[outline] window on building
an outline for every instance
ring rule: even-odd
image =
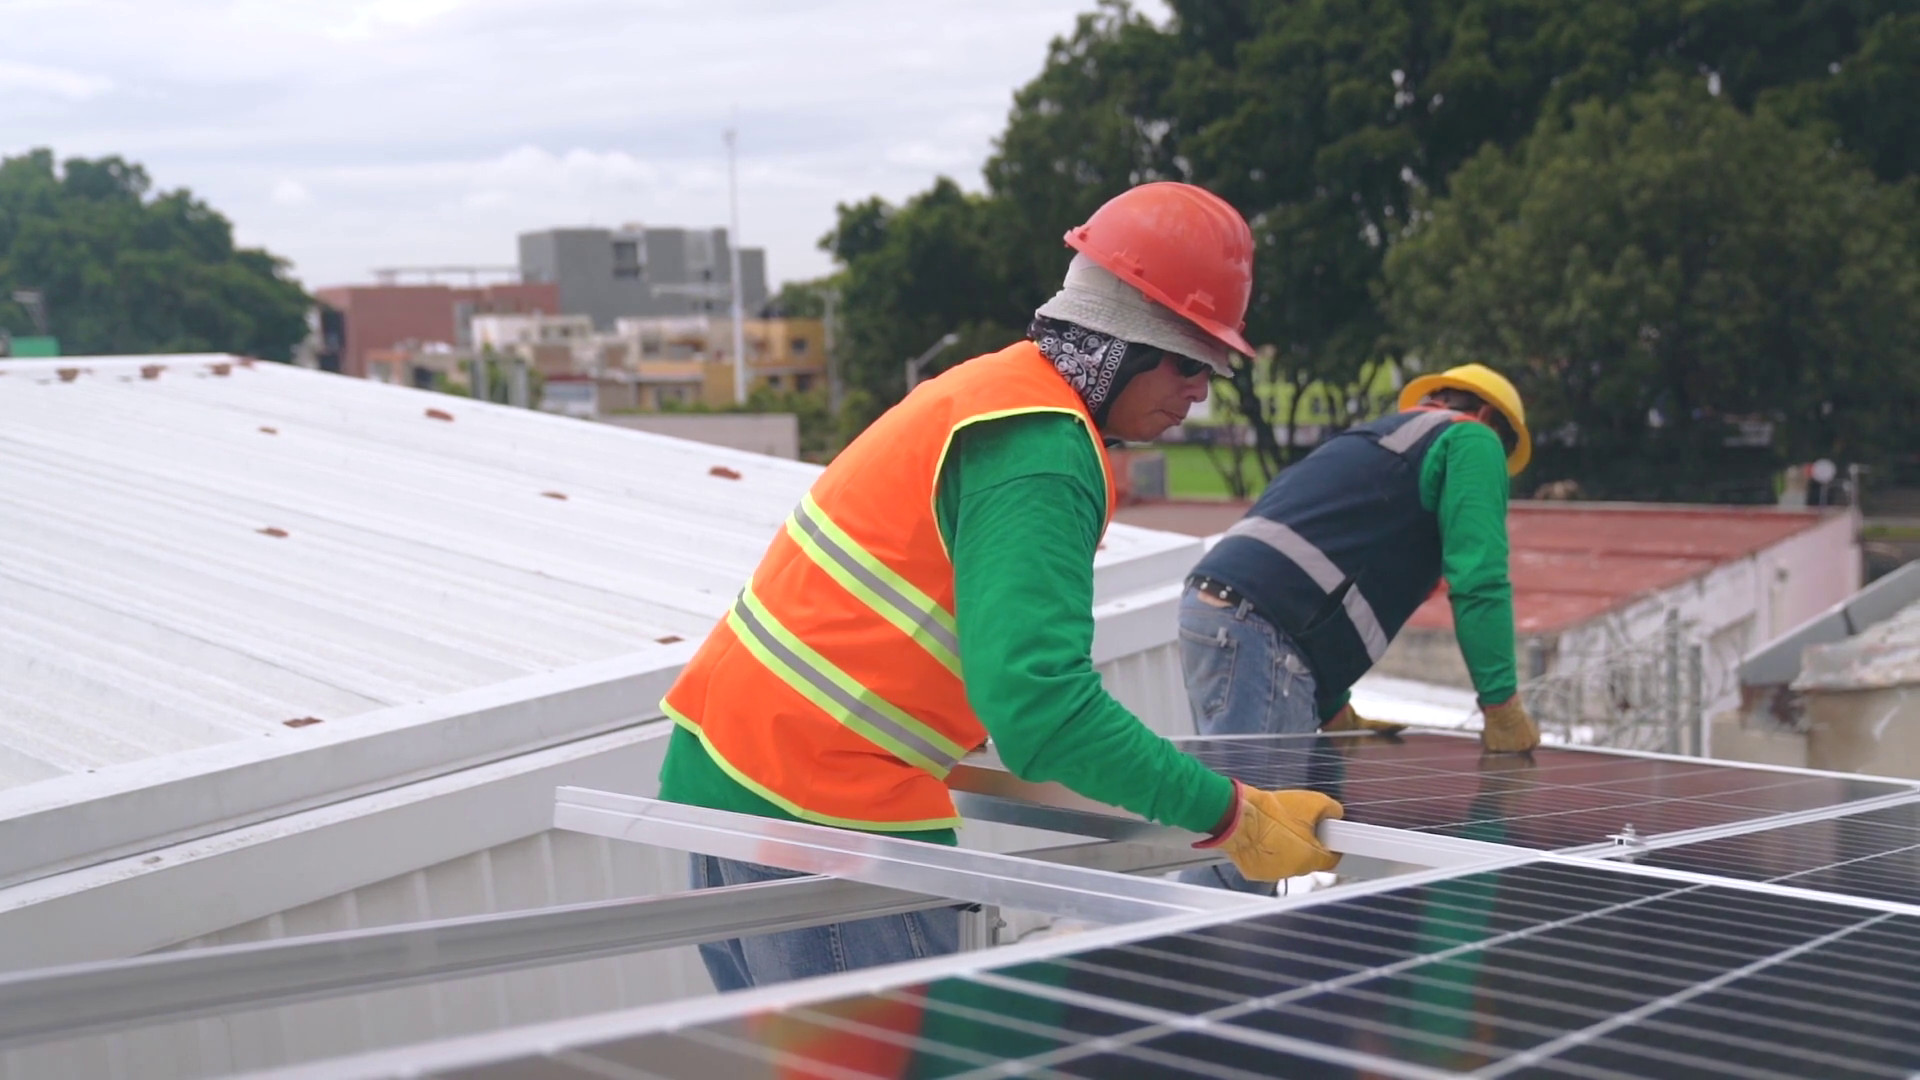
[[[794,376],[794,390],[804,393],[810,391],[814,385],[814,375],[801,373]]]
[[[793,337],[790,342],[791,353],[796,356],[803,356],[807,354],[808,348],[808,340],[804,337]]]
[[[637,241],[614,241],[612,245],[613,259],[613,273],[616,278],[638,279],[643,275]]]
[[[782,376],[778,375],[771,375],[766,377],[766,385],[771,389],[777,390],[781,388],[782,384]]]

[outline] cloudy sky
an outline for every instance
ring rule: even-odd
[[[1095,0],[0,0],[0,155],[50,145],[58,156],[120,154],[145,165],[160,188],[187,186],[233,220],[240,240],[285,256],[308,287],[368,280],[375,266],[513,263],[518,231],[560,224],[725,225],[728,210],[722,129],[738,127],[741,237],[767,249],[773,282],[813,276],[829,268],[814,242],[832,226],[834,204],[877,193],[898,200],[945,172],[972,188],[1018,87],[1038,72],[1050,41]],[[1164,9],[1151,0],[1137,7],[1159,18]]]

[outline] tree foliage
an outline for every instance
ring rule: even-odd
[[[57,168],[52,152],[42,149],[0,161],[0,327],[16,333],[32,332],[27,313],[9,300],[16,289],[40,289],[48,311],[50,329],[68,353],[126,354],[213,351],[284,360],[305,333],[306,293],[286,275],[285,262],[258,248],[235,248],[229,221],[184,189],[154,193],[146,170],[118,157],[69,159]]]
[[[1742,418],[1773,425],[1773,444],[1791,459],[1869,460],[1905,439],[1908,405],[1920,391],[1920,238],[1913,190],[1886,186],[1815,132],[1794,129],[1770,113],[1745,114],[1695,81],[1667,78],[1614,104],[1596,100],[1574,108],[1569,124],[1550,117],[1514,152],[1486,148],[1455,175],[1450,192],[1389,256],[1384,290],[1401,331],[1429,366],[1484,360],[1521,382],[1536,429],[1561,432],[1573,453],[1542,462],[1577,472],[1590,492],[1649,490],[1668,495],[1711,493],[1712,471]]]
[[[1513,151],[1545,122],[1564,123],[1583,102],[1617,102],[1675,79],[1717,89],[1720,106],[1743,115],[1765,114],[1869,165],[1884,184],[1913,174],[1920,137],[1920,0],[1446,0],[1169,0],[1171,20],[1156,26],[1118,0],[1105,0],[1052,46],[1043,70],[1018,93],[977,196],[945,178],[898,207],[877,199],[844,206],[828,247],[845,266],[848,376],[877,409],[899,397],[901,362],[950,329],[969,334],[961,355],[1013,339],[1069,261],[1060,236],[1119,190],[1153,179],[1190,180],[1224,195],[1250,219],[1258,246],[1248,334],[1264,354],[1239,364],[1226,397],[1245,417],[1268,475],[1291,459],[1294,418],[1274,410],[1305,395],[1259,391],[1269,386],[1333,386],[1336,427],[1362,415],[1375,373],[1408,357],[1385,269],[1389,253],[1414,228],[1416,208],[1447,195],[1458,171],[1486,149]]]

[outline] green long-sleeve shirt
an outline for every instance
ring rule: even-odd
[[[1496,433],[1482,423],[1450,424],[1429,449],[1419,477],[1421,502],[1438,517],[1442,554],[1442,574],[1447,584],[1458,644],[1481,703],[1498,704],[1511,699],[1517,691],[1514,620],[1507,525],[1509,487],[1505,451]]]
[[[1105,480],[1098,452],[1077,419],[1059,414],[1027,414],[980,423],[963,430],[939,477],[935,514],[955,567],[957,633],[968,698],[1008,769],[1025,780],[1057,781],[1083,795],[1192,832],[1210,831],[1227,812],[1232,785],[1150,730],[1108,694],[1091,664],[1093,560],[1103,529]],[[661,798],[777,818],[792,818],[724,773],[691,731],[676,728],[661,773]],[[903,834],[945,843],[956,842],[952,829]]]

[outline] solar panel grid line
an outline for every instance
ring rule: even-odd
[[[1526,758],[1483,758],[1476,744],[1431,735],[1402,740],[1340,743],[1282,737],[1184,740],[1185,750],[1207,765],[1247,782],[1268,787],[1313,786],[1343,800],[1349,822],[1387,829],[1505,844],[1531,850],[1602,848],[1618,833],[1635,832],[1642,838],[1682,832],[1701,834],[1718,827],[1839,805],[1869,806],[1887,800],[1920,798],[1914,784],[1811,771],[1719,765],[1692,759],[1645,759],[1626,754],[1609,758],[1586,749],[1542,750]]]
[[[1709,824],[1686,826],[1681,828],[1659,827],[1655,835],[1666,836],[1676,833],[1726,829],[1737,824],[1750,826],[1768,819],[1760,818],[1739,822],[1714,821],[1728,805],[1684,796],[1631,799],[1622,796],[1611,801],[1590,805],[1543,811],[1537,813],[1476,817],[1438,824],[1407,826],[1420,832],[1493,825],[1509,825],[1525,822],[1546,822],[1618,811],[1620,828],[1635,827],[1634,817],[1640,817],[1643,827],[1650,815],[1655,822],[1667,818],[1687,820],[1685,815],[1694,814],[1693,820],[1709,819]],[[1362,808],[1370,810],[1378,807],[1361,803]],[[1584,846],[1602,847],[1599,842]],[[1555,792],[1563,798],[1566,792]]]
[[[1792,1010],[1811,1010],[1831,1014],[1836,1021],[1851,1018],[1856,1015],[1829,1008],[1816,1001],[1807,1001],[1804,997],[1789,999],[1760,994],[1732,986],[1722,988],[1724,993],[1749,999],[1772,1010],[1765,1014],[1770,1025],[1790,1031],[1798,1038],[1812,1038],[1832,1035],[1834,1029],[1801,1021],[1790,1016]],[[1730,1022],[1752,1020],[1756,1013],[1696,1002],[1687,1005],[1690,1010]],[[1847,1036],[1855,1042],[1888,1052],[1907,1052],[1912,1050],[1911,1043],[1851,1031]],[[1655,1018],[1647,1022],[1652,1026],[1667,1026],[1678,1032],[1690,1032],[1693,1027]]]
[[[1882,984],[1889,991],[1901,991],[1905,993],[1882,992],[1857,986],[1842,986],[1829,983],[1820,987],[1821,995],[1830,1000],[1848,999],[1866,1008],[1889,1008],[1911,1006],[1911,981],[1866,975],[1849,968],[1837,968],[1821,965],[1807,965],[1806,976],[1854,980]],[[1774,981],[1765,972],[1751,980],[1753,985],[1743,984],[1728,991],[1735,996],[1773,1003],[1796,1001],[1796,1007],[1803,1007],[1793,996],[1796,991],[1804,998],[1805,984],[1780,979],[1780,993],[1768,993],[1760,988],[1773,986]]]
[[[1181,959],[1188,965],[1220,970],[1237,974],[1251,974],[1262,969],[1244,966],[1236,967],[1223,962],[1191,957],[1181,958],[1179,953],[1154,948],[1153,942],[1143,942],[1125,948],[1151,954]],[[1644,946],[1646,938],[1603,930],[1602,936],[1620,941],[1621,948],[1591,946],[1593,952],[1632,958],[1637,956],[1634,945]],[[1307,954],[1298,954],[1241,942],[1240,947],[1258,951],[1260,955],[1277,959],[1305,959]],[[1723,939],[1730,942],[1742,940],[1733,935],[1695,929],[1691,934],[1696,942],[1701,938]],[[1741,955],[1732,949],[1722,949],[1710,944],[1694,944],[1693,949],[1703,953],[1715,953],[1731,957]]]
[[[744,1010],[772,1010],[819,1000],[825,996],[878,992],[934,978],[970,975],[991,968],[1044,960],[1105,945],[1129,943],[1143,937],[1139,924],[1120,924],[1057,937],[835,975],[797,983],[785,983],[731,994],[694,998],[546,1025],[556,1038],[578,1041],[598,1028],[632,1024],[624,1033],[672,1029],[736,1015]],[[1485,868],[1442,867],[1276,899],[1259,914],[1300,911],[1457,879]],[[1247,912],[1207,911],[1155,920],[1155,934],[1171,934],[1245,919]],[[1520,851],[1515,862],[1531,861],[1536,854]],[[489,1040],[485,1035],[466,1041],[477,1046]]]
[[[1100,1040],[1101,1045],[1083,1044],[1067,1047],[1016,1063],[1021,1066],[1055,1067],[1078,1058],[1177,1032],[1185,1032],[1276,1051],[1409,1080],[1453,1080],[1457,1074],[1377,1055],[1222,1023],[1215,1015],[1193,1016],[1134,1007],[1142,1018],[1158,1014],[1147,1027]],[[1083,1008],[1109,1010],[1116,1004],[1108,999],[1065,988],[1028,983],[987,972],[971,976],[972,981],[1044,997]]]
[[[1920,781],[1900,778],[1760,762],[1729,762],[1669,752],[1592,745],[1543,742],[1539,752],[1571,751],[1594,756],[1680,765],[1690,770],[1711,770],[1733,768],[1751,772],[1771,772],[1797,776],[1856,781],[1865,778],[1896,785],[1920,789]],[[1177,743],[1293,740],[1350,740],[1357,743],[1376,742],[1383,737],[1369,732],[1341,732],[1286,736],[1254,735],[1178,736],[1171,740]],[[1478,746],[1479,732],[1423,729],[1415,727],[1394,738],[1402,742],[1443,742]]]
[[[1639,844],[1627,849],[1612,843],[1593,845],[1591,850],[1570,849],[1559,853],[1569,855],[1596,854],[1607,852],[1648,851],[1735,837],[1879,812],[1920,806],[1920,790],[1912,790],[1798,811],[1788,811],[1761,818],[1709,826],[1701,829],[1644,838]]]
[[[1821,821],[1805,825],[1763,829],[1684,844],[1642,848],[1620,847],[1594,853],[1595,857],[1611,858],[1632,857],[1679,847],[1692,848],[1697,856],[1710,858],[1721,850],[1738,847],[1745,842],[1764,842],[1771,853],[1806,859],[1834,854],[1844,863],[1909,851],[1920,846],[1913,831],[1890,828],[1864,828],[1855,822],[1853,835],[1843,836],[1824,835],[1809,826],[1828,824]],[[1747,864],[1740,859],[1750,852],[1730,851],[1723,864],[1738,870]],[[1796,872],[1819,868],[1830,864],[1810,863]]]
[[[1494,1080],[1530,1063],[1553,1057],[1568,1049],[1594,1040],[1646,1017],[1684,1002],[1845,937],[1861,927],[1847,926],[1791,948],[1784,952],[1761,958],[1741,967],[1695,984],[1666,998],[1626,1011],[1590,1027],[1567,1035],[1534,1050],[1520,1052],[1504,1062],[1482,1068],[1472,1075],[1483,1080]],[[1862,926],[1869,926],[1893,917],[1884,913],[1867,917]]]
[[[1656,893],[1646,897],[1577,915],[1559,921],[1497,935],[1480,941],[1464,943],[1438,952],[1419,954],[1395,963],[1355,972],[1333,979],[1320,981],[1285,992],[1231,1004],[1206,1014],[1205,1020],[1230,1021],[1256,1011],[1276,1009],[1319,994],[1342,989],[1386,975],[1521,940],[1613,911],[1629,909],[1665,897],[1668,893]],[[1025,992],[1052,997],[1057,989],[1039,984],[1024,986]],[[1246,1041],[1237,1028],[1216,1029],[1215,1035],[1237,1041]],[[1297,1046],[1288,1045],[1282,1048],[1303,1053]],[[1308,1046],[1322,1046],[1309,1041]]]
[[[1920,916],[1920,904],[1895,901],[1786,884],[1782,882],[1743,880],[1670,867],[1644,864],[1621,860],[1545,853],[1541,861],[1564,865],[1603,866],[1648,877],[1703,886],[1716,886],[1793,901],[1821,903],[1901,915]]]
[[[1661,1020],[1657,1014],[1640,1019],[1635,1026],[1645,1031],[1669,1033],[1677,1039],[1688,1038],[1729,1047],[1785,1056],[1805,1062],[1809,1070],[1818,1067],[1830,1078],[1834,1069],[1843,1068],[1895,1076],[1904,1075],[1904,1071],[1891,1071],[1844,1051],[1817,1051],[1800,1044],[1754,1038],[1725,1031],[1703,1030],[1694,1025]],[[1800,1076],[1815,1074],[1801,1072]],[[1709,1060],[1715,1060],[1702,1053]]]
[[[1920,845],[1912,845],[1904,848],[1846,859],[1792,874],[1766,879],[1766,883],[1786,883],[1845,870],[1859,871],[1871,867],[1868,877],[1876,878],[1890,888],[1897,883],[1913,886],[1915,875],[1911,866],[1904,875],[1891,870],[1891,860],[1904,857],[1910,863],[1915,856],[1920,856]]]
[[[1698,985],[1698,980],[1678,979],[1680,980],[1668,980],[1666,984],[1673,989],[1670,993],[1661,995],[1662,998],[1670,999],[1673,993],[1679,993]],[[1733,1075],[1775,1075],[1762,1071],[1758,1072],[1751,1070],[1735,1070]],[[1684,890],[1680,893],[1669,893],[1664,895],[1669,898],[1691,892],[1693,890]],[[1859,922],[1850,922],[1849,927],[1857,928]],[[1872,918],[1875,916],[1867,915],[1863,918]],[[1779,1047],[1769,1047],[1777,1051]]]
[[[1429,753],[1414,753],[1408,741],[1356,743],[1340,751],[1287,744],[1288,737],[1237,737],[1213,737],[1181,741],[1188,754],[1233,768],[1251,769],[1261,753],[1272,759],[1258,766],[1269,770],[1295,772],[1303,765],[1331,766],[1355,762],[1391,772],[1394,779],[1404,782],[1422,777],[1439,780],[1469,776],[1498,776],[1459,768],[1462,759],[1481,757],[1475,745],[1457,745]],[[1699,759],[1676,759],[1666,768],[1649,771],[1647,766],[1664,764],[1628,754],[1605,761],[1606,750],[1594,747],[1548,747],[1536,752],[1529,765],[1521,758],[1507,759],[1518,769],[1524,768],[1525,775],[1549,778],[1556,787],[1616,787],[1693,777],[1697,779],[1716,776],[1741,779],[1742,787],[1764,775],[1772,786],[1835,780],[1857,785],[1868,782],[1905,791],[1915,790],[1913,782],[1753,765],[1708,764]],[[1639,768],[1618,775],[1608,774],[1607,769],[1625,765]],[[1410,737],[1413,749],[1425,744],[1430,737]]]
[[[1687,1080],[1810,1080],[1806,1073],[1788,1072],[1709,1058],[1684,1052],[1655,1052],[1606,1040],[1600,1040],[1587,1045],[1595,1049],[1608,1051],[1617,1056],[1637,1059],[1640,1070],[1632,1073],[1612,1072],[1608,1075],[1629,1080],[1643,1080],[1647,1077],[1683,1077]],[[1857,1077],[1830,1074],[1819,1074],[1819,1080],[1862,1080]],[[1547,1065],[1574,1064],[1550,1060]],[[1533,1068],[1529,1069],[1519,1076],[1532,1076]]]

